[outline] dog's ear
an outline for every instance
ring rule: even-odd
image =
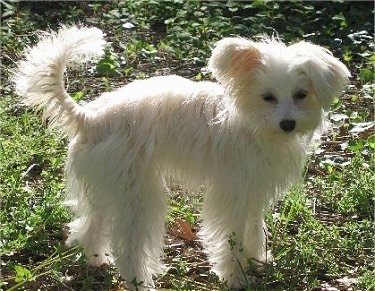
[[[258,67],[262,65],[262,57],[261,53],[257,48],[254,42],[241,38],[225,38],[217,42],[208,63],[208,68],[219,82],[225,86],[231,85],[234,80],[239,80]]]
[[[322,47],[305,42],[300,42],[289,47],[288,50],[294,55],[297,62],[301,64],[304,72],[309,78],[314,91],[324,110],[328,110],[331,103],[334,97],[338,97],[342,92],[349,80],[350,73],[345,65],[333,56],[330,51]]]

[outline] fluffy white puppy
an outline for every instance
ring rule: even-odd
[[[83,62],[102,54],[105,43],[100,29],[73,26],[42,36],[38,44],[27,51],[25,61],[20,62],[15,78],[17,93],[24,96],[26,104],[44,108],[46,118],[68,135],[70,142],[66,167],[68,198],[78,218],[70,224],[71,231],[68,243],[79,242],[92,263],[101,264],[113,260],[130,288],[153,289],[153,276],[162,272],[161,256],[168,197],[164,186],[169,177],[183,178],[195,185],[207,184],[203,209],[200,235],[216,274],[234,288],[243,287],[245,283],[244,274],[250,259],[267,262],[264,214],[301,176],[309,143],[314,132],[321,125],[324,111],[328,109],[333,97],[341,95],[350,74],[346,67],[327,50],[319,46],[304,42],[288,46],[274,39],[255,42],[241,38],[225,38],[217,43],[209,60],[208,68],[219,82],[194,82],[178,76],[163,76],[133,82],[115,91],[107,93],[84,106],[77,105],[66,91],[63,76],[68,62]]]

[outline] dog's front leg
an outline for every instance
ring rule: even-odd
[[[233,288],[240,288],[246,286],[247,281],[246,277],[246,273],[249,263],[249,259],[253,258],[257,259],[261,257],[264,250],[265,240],[265,236],[263,230],[263,209],[261,205],[253,205],[251,199],[251,195],[235,188],[227,187],[223,185],[215,187],[208,193],[204,203],[202,216],[203,220],[202,227],[200,234],[209,256],[209,260],[213,265],[213,271],[222,279],[227,282],[228,287]]]
[[[243,247],[248,256],[251,260],[250,264],[257,266],[268,263],[272,263],[273,259],[271,251],[267,251],[267,227],[263,219],[263,212],[255,211],[251,211],[249,214],[249,219],[247,220],[246,227],[243,240]]]

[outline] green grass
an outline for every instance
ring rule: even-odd
[[[261,271],[249,274],[248,290],[326,290],[330,288],[360,290],[371,290],[375,289],[374,256],[374,110],[373,62],[375,58],[371,45],[373,32],[372,3],[288,2],[254,2],[186,1],[162,1],[74,2],[65,3],[47,2],[2,2],[1,46],[0,151],[0,170],[1,226],[0,253],[2,258],[0,287],[4,290],[109,290],[119,287],[121,282],[114,267],[93,268],[86,265],[86,260],[79,248],[67,249],[64,245],[66,226],[72,215],[62,202],[66,191],[63,172],[67,141],[56,133],[47,130],[47,122],[42,122],[41,115],[19,105],[10,80],[10,71],[21,56],[22,48],[35,42],[35,29],[56,28],[58,22],[65,23],[83,22],[100,28],[107,32],[112,47],[91,72],[83,77],[78,69],[71,72],[70,92],[78,100],[95,98],[100,92],[108,91],[134,79],[163,74],[176,73],[192,79],[205,79],[209,77],[203,68],[214,42],[224,36],[234,34],[249,37],[277,32],[286,42],[304,39],[327,47],[345,62],[352,72],[351,84],[341,99],[335,100],[330,117],[334,129],[322,139],[322,143],[307,165],[303,186],[294,188],[267,218],[269,233],[269,244],[276,260]],[[199,242],[191,240],[181,240],[173,231],[181,220],[195,232],[199,227],[199,214],[204,188],[197,191],[196,196],[185,197],[183,193],[190,190],[177,185],[172,188],[170,213],[166,219],[168,231],[164,259],[170,270],[157,279],[157,287],[174,290],[225,290],[225,286],[212,272]]]
[[[277,258],[274,273],[280,279],[297,277],[306,279],[307,284],[303,287],[308,289],[317,288],[322,281],[334,282],[348,276],[357,282],[357,287],[366,290],[371,286],[366,286],[366,277],[373,260],[373,196],[372,189],[374,182],[374,170],[367,171],[363,166],[363,157],[359,155],[354,157],[351,163],[344,169],[331,173],[329,177],[315,177],[316,181],[307,188],[291,191],[285,200],[278,214],[269,217],[272,228],[272,234],[275,254]],[[296,290],[300,288],[300,282],[293,287],[288,279],[289,286]]]

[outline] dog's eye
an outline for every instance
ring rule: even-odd
[[[266,93],[262,95],[264,101],[265,100],[267,102],[277,102],[277,98],[271,93]]]
[[[298,100],[301,100],[305,98],[308,94],[308,92],[303,90],[299,91],[297,91],[294,95],[293,97]]]

